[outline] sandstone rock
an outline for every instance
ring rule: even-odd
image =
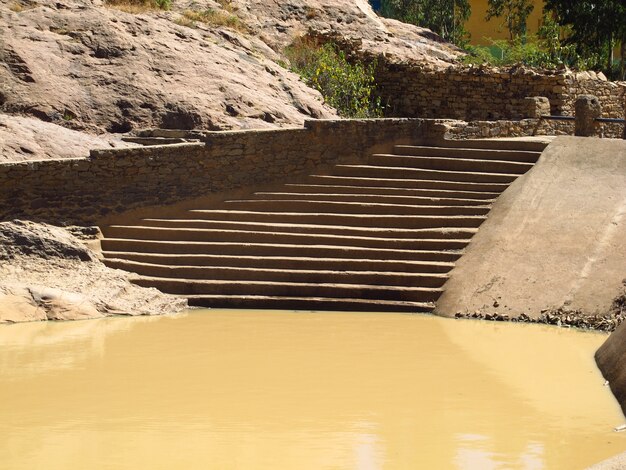
[[[128,273],[108,268],[97,259],[97,255],[62,228],[30,222],[13,221],[0,223],[0,323],[53,320],[73,320],[95,318],[112,315],[153,315],[175,313],[187,307],[186,300],[160,293],[155,289],[147,289],[131,284]]]
[[[59,227],[31,222],[15,220],[11,222],[0,222],[0,259],[10,259],[20,255],[32,255],[46,259],[52,258],[73,259],[89,261],[94,259],[92,252],[67,232]]]
[[[218,26],[198,23],[191,27],[176,24],[186,3],[180,1],[180,10],[131,14],[103,6],[102,2],[94,0],[63,0],[54,3],[36,0],[29,3],[30,7],[19,12],[11,11],[7,2],[0,4],[0,27],[3,31],[3,40],[0,44],[0,57],[7,67],[0,67],[0,110],[10,114],[22,113],[72,129],[100,133],[123,133],[139,127],[171,127],[215,129],[224,128],[269,127],[263,116],[273,115],[276,126],[300,123],[307,117],[333,117],[335,112],[323,105],[320,95],[303,84],[298,77],[273,62],[279,56],[259,39]],[[226,103],[232,103],[239,111],[235,117],[226,111]],[[214,2],[197,2],[196,8],[208,8]]]
[[[444,42],[429,30],[377,17],[366,0],[347,2],[343,0],[290,0],[278,2],[267,0],[231,0],[223,5],[212,0],[176,0],[171,11],[150,10],[134,14],[107,7],[103,0],[29,0],[19,9],[11,8],[12,2],[0,2],[0,28],[3,32],[0,51],[0,112],[25,115],[69,129],[97,134],[119,134],[142,128],[206,129],[210,130],[275,127],[301,125],[305,118],[332,118],[336,112],[322,103],[322,97],[281,65],[281,50],[297,37],[308,33],[321,34],[331,32],[346,42],[354,43],[364,54],[394,62],[413,61],[438,67],[448,65],[462,54],[457,48]],[[6,117],[0,120],[0,139],[18,127],[26,127],[23,136],[8,137],[8,145],[2,145],[1,159],[23,160],[85,155],[84,147],[108,145],[116,139],[105,138],[100,142],[62,131],[59,139],[48,138],[55,126],[37,126],[31,122],[8,123]],[[223,24],[190,20],[189,12],[202,12],[208,9],[236,17],[237,30]]]
[[[59,125],[42,121],[36,118],[0,114],[0,163],[8,161],[19,161],[85,157],[89,155],[89,150],[95,148],[122,148],[131,147],[136,145],[121,141],[118,137],[106,134],[96,136],[66,128]]]
[[[45,311],[47,320],[73,320],[97,318],[105,316],[103,312],[99,311],[93,303],[82,294],[67,292],[60,289],[49,288],[45,287],[33,286],[29,290],[33,300]]]
[[[28,289],[21,287],[10,289],[6,287],[0,286],[0,323],[9,323],[29,321],[41,321],[47,319],[45,311],[36,304],[30,295]]]

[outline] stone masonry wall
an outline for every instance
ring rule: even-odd
[[[529,118],[525,97],[543,96],[549,99],[552,115],[573,115],[574,100],[581,94],[593,94],[599,98],[603,107],[603,117],[623,118],[626,83],[608,82],[603,75],[592,72],[575,73],[568,71],[544,71],[540,72],[522,67],[503,68],[454,66],[439,71],[407,64],[387,64],[379,67],[376,76],[382,101],[388,105],[387,112],[389,116],[460,119],[468,121]]]
[[[522,119],[520,120],[478,121],[467,122],[463,121],[453,121],[448,125],[448,129],[445,133],[445,137],[449,139],[472,139],[506,137],[545,136],[574,135],[574,121],[551,121],[540,119]]]
[[[381,151],[392,144],[416,142],[423,137],[423,120],[386,119],[380,120],[308,121],[304,128],[272,130],[210,132],[202,133],[203,143],[196,143],[126,149],[93,150],[89,157],[77,159],[23,162],[0,164],[0,220],[25,218],[63,224],[95,223],[102,217],[134,208],[171,203],[216,192],[280,181],[326,165],[365,157],[373,151]]]

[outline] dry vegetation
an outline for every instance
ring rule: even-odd
[[[171,6],[171,0],[106,0],[105,2],[107,5],[125,12],[134,14],[154,10],[168,10]]]
[[[30,3],[26,1],[27,2],[21,1],[15,1],[9,4],[9,9],[14,12],[18,13],[35,8],[36,5]]]
[[[210,8],[201,11],[193,10],[186,10],[182,12],[182,16],[177,19],[176,23],[183,26],[194,28],[198,22],[214,26],[222,26],[242,32],[248,32],[248,28],[236,14],[237,10],[231,3],[225,0],[218,1],[222,9],[219,10]]]

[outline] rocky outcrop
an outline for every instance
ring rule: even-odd
[[[612,391],[619,402],[626,415],[626,323],[622,323],[609,337],[598,350],[595,355],[596,362],[603,375],[608,381]],[[626,288],[621,296],[616,298],[613,304],[613,309],[616,315],[618,314],[623,317],[626,313]]]
[[[41,160],[60,158],[78,158],[88,156],[91,148],[125,148],[137,145],[124,142],[114,135],[104,134],[97,136],[69,129],[57,124],[42,121],[36,118],[31,117],[0,114],[0,163],[12,161]]]
[[[48,225],[20,221],[0,222],[0,323],[53,320],[73,320],[95,318],[112,315],[152,315],[177,312],[186,307],[186,301],[163,294],[154,289],[146,289],[130,284],[127,273],[105,267],[98,259],[97,254],[65,229]],[[79,230],[84,236],[91,231]]]
[[[147,127],[208,130],[277,127],[302,124],[305,118],[327,118],[336,116],[335,111],[325,105],[319,93],[309,88],[281,62],[281,50],[296,37],[313,31],[322,34],[331,32],[373,55],[399,61],[410,60],[447,65],[460,53],[428,30],[377,17],[365,0],[350,2],[335,0],[304,1],[238,0],[215,2],[211,0],[174,1],[171,11],[151,10],[129,13],[111,7],[101,0],[61,0],[54,2],[39,0],[0,2],[0,113],[25,115],[69,129],[97,134],[117,134]],[[98,142],[80,143],[76,136],[62,132],[63,139],[73,142],[66,151],[58,145],[36,150],[42,137],[34,137],[35,145],[10,139],[2,158],[15,160],[64,157],[88,146],[101,146]],[[194,15],[209,10],[237,19],[233,25],[209,15],[198,21]],[[0,122],[0,137],[13,127],[3,116]]]
[[[233,0],[227,3],[237,5],[238,10],[244,14],[245,21],[252,25],[253,30],[263,31],[259,37],[274,49],[279,51],[292,42],[295,37],[307,34],[336,37],[339,41],[351,43],[366,55],[383,58],[384,62],[409,63],[439,67],[448,66],[463,54],[456,46],[446,42],[430,30],[403,23],[398,21],[377,16],[370,7],[368,0],[355,0],[351,1],[339,0]]]
[[[306,117],[333,117],[335,112],[323,105],[320,95],[307,87],[296,76],[274,62],[278,56],[258,38],[235,31],[198,22],[193,27],[176,24],[181,15],[179,11],[132,14],[106,7],[98,0],[63,0],[55,3],[34,1],[19,11],[13,11],[5,1],[0,6],[0,27],[3,32],[0,55],[0,109],[6,113],[22,113],[72,129],[100,133],[123,133],[139,127],[190,128],[214,129],[276,126],[299,123]]]

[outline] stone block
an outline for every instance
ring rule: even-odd
[[[546,97],[536,96],[538,97],[526,97],[523,104],[525,117],[532,118],[538,118],[546,115],[550,115],[550,100]]]
[[[598,98],[592,95],[581,95],[576,99],[575,106],[575,114],[576,118],[575,123],[575,136],[595,136],[599,134],[600,126],[596,119],[602,116],[602,107]]]

